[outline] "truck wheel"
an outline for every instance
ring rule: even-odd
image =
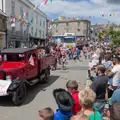
[[[46,68],[45,73],[44,83],[47,83],[49,75],[50,73],[48,68],[47,70]]]
[[[50,77],[50,68],[48,68],[48,73]]]
[[[46,72],[45,77],[46,75],[46,78],[47,80],[50,74],[49,69],[47,69]]]
[[[17,106],[23,103],[25,99],[26,93],[26,87],[24,83],[20,83],[20,86],[16,89],[17,90],[13,92],[12,100],[15,106],[16,104]]]

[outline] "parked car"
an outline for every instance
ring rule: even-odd
[[[34,85],[39,82],[41,81],[45,83],[50,74],[50,66],[52,62],[52,56],[50,55],[46,55],[43,57],[38,57],[39,52],[39,48],[13,48],[11,49],[5,49],[1,51],[1,55],[2,61],[0,67],[0,96],[4,96],[8,95],[12,96],[12,100],[15,105],[19,105],[23,103],[25,99],[26,95],[26,88],[27,90],[26,84],[30,85]]]

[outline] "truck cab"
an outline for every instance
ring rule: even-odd
[[[0,96],[12,95],[12,100],[15,105],[17,105],[21,104],[24,100],[24,99],[26,92],[26,84],[33,85],[40,81],[46,80],[50,74],[50,65],[52,61],[50,60],[52,59],[50,55],[48,56],[49,55],[42,57],[39,56],[39,52],[40,48],[14,48],[10,49],[5,49],[1,51],[1,55],[0,70]]]

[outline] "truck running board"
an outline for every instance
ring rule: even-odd
[[[31,86],[35,85],[36,84],[40,81],[39,79],[35,79],[31,81],[26,81],[27,84]]]

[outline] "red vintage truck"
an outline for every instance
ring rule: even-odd
[[[33,85],[41,81],[44,82],[46,81],[50,74],[50,66],[52,62],[52,56],[50,55],[45,55],[44,57],[40,57],[39,54],[39,48],[13,48],[11,49],[5,49],[1,51],[1,55],[0,72],[0,96],[4,96],[8,95],[12,96],[12,100],[15,105],[19,105],[23,103],[25,99],[26,93],[26,84],[31,85]]]

